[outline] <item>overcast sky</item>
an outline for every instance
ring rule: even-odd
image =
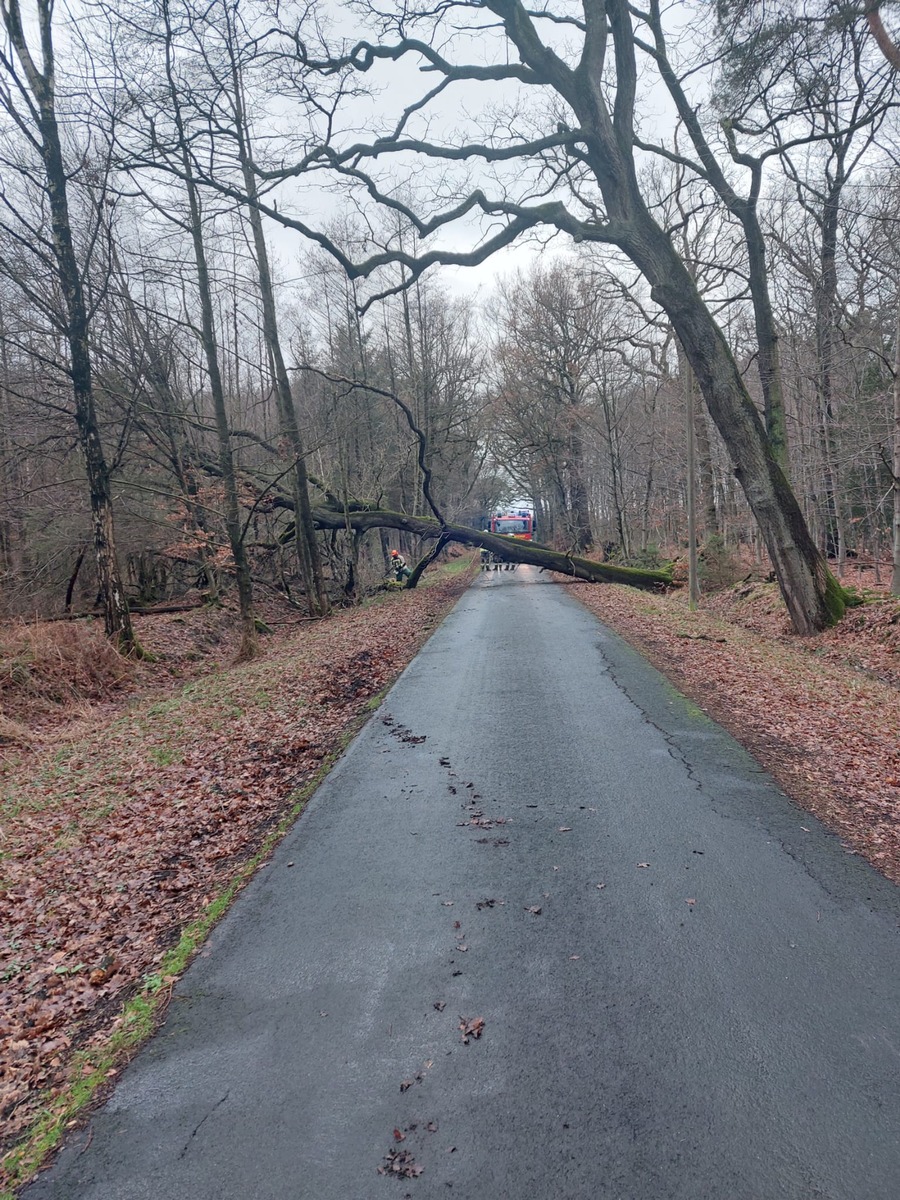
[[[435,142],[457,145],[467,140],[481,140],[490,124],[511,128],[524,135],[553,132],[560,110],[559,101],[542,90],[515,84],[486,84],[469,82],[453,84],[413,120],[410,130]],[[392,129],[401,111],[439,81],[434,72],[422,73],[418,57],[412,55],[397,63],[378,65],[364,77],[373,93],[345,105],[337,140],[367,140]],[[455,293],[490,294],[497,278],[529,266],[541,253],[561,252],[572,245],[568,237],[556,236],[543,251],[533,238],[501,251],[476,268],[441,268],[440,279]],[[667,93],[654,73],[643,72],[639,105],[645,127],[655,138],[674,127],[673,109]],[[496,34],[483,33],[477,38],[457,39],[456,44],[441,48],[453,62],[505,62],[506,42]],[[379,160],[376,168],[382,179],[405,177],[407,186],[420,188],[424,179],[437,179],[439,171],[409,157]],[[375,34],[356,21],[347,6],[332,0],[327,9],[336,31],[351,43],[363,35],[377,41]],[[292,274],[306,247],[298,234],[272,228],[270,234],[287,274]],[[461,251],[472,249],[479,234],[474,220],[445,230],[429,243]],[[318,222],[326,222],[334,213],[334,197],[327,194],[306,193],[297,214]],[[692,6],[680,4],[671,8],[669,19],[673,36],[684,33]],[[480,165],[474,178],[490,196],[501,190]],[[580,5],[565,4],[565,0],[549,0],[547,7],[558,13],[580,10]],[[543,21],[540,28],[556,38],[557,49],[563,51],[558,28]],[[290,194],[284,194],[280,205],[290,206]]]

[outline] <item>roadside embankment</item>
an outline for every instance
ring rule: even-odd
[[[175,979],[233,897],[266,857],[354,731],[469,584],[468,558],[435,572],[427,587],[384,595],[378,602],[268,637],[263,659],[210,672],[199,662],[194,679],[160,688],[166,669],[164,638],[156,637],[160,663],[148,697],[130,680],[126,694],[107,693],[105,699],[47,727],[49,706],[43,697],[32,743],[19,710],[15,737],[5,741],[0,852],[0,1047],[0,1147],[5,1153],[0,1189],[18,1187],[155,1025]],[[175,627],[182,641],[187,638],[183,621]]]

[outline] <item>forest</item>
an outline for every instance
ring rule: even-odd
[[[542,933],[560,911],[586,915],[585,898],[647,917],[622,962],[659,966],[646,930],[662,931],[666,955],[687,931],[799,981],[802,960],[814,968],[800,1002],[764,1001],[801,1016],[810,996],[848,996],[857,951],[890,973],[889,955],[862,943],[832,963],[833,929],[876,912],[868,866],[900,883],[900,0],[269,0],[0,0],[0,1178],[0,1200],[10,1199],[85,1122],[165,1014],[180,976],[255,872],[268,884],[284,864],[303,883],[302,853],[328,876],[320,906],[289,902],[311,930],[333,918],[375,953],[379,995],[388,959],[417,980],[404,930],[431,905],[460,932],[464,901],[437,900],[430,863],[449,864],[456,844],[478,864],[477,920],[517,916]],[[384,779],[356,805],[346,866],[325,869],[322,822],[293,828],[333,766],[368,738],[373,762],[355,775]],[[847,1047],[882,1056],[883,1012],[869,1035],[815,1016],[774,1048],[832,1040],[784,1096],[811,1155],[799,1101]],[[879,1062],[834,1091],[843,1135],[850,1093],[890,1111]],[[591,912],[545,977],[596,968],[579,939],[610,927]],[[481,1037],[443,990],[409,1005],[476,1043]],[[399,1115],[389,1155],[366,1172],[416,1177]],[[332,1005],[299,1001],[293,977],[284,1003],[314,1016],[313,1045],[341,1020]],[[787,903],[763,882],[770,846],[801,880]],[[703,949],[714,970],[704,1007],[748,990]],[[504,512],[534,515],[534,541],[499,536],[490,525]],[[692,1001],[683,1045],[710,1048],[734,1098],[729,1053],[697,1035]],[[528,567],[516,575],[478,574],[478,551]],[[682,1152],[706,1118],[693,1119],[661,1177],[668,1196]],[[635,1052],[621,1075],[647,1088],[655,1065]],[[527,867],[528,880],[481,883],[508,861]],[[693,814],[705,803],[726,833],[718,846]],[[536,878],[543,853],[552,890],[512,903]],[[394,1102],[424,1078],[405,1065],[390,1087]],[[652,839],[612,854],[608,828]],[[386,894],[403,915],[379,940]],[[351,896],[375,860],[386,882]],[[620,720],[641,728],[630,749],[614,734]],[[421,819],[443,824],[430,859]],[[613,1102],[629,1114],[647,1107],[614,1088]],[[643,981],[632,1014],[653,1013]],[[719,863],[720,899],[701,880]],[[758,1109],[759,1061],[745,1092]],[[579,785],[576,767],[610,758]],[[735,778],[734,816],[718,802]],[[764,772],[776,791],[757,809]],[[532,1040],[546,1048],[547,1009]],[[692,978],[701,959],[678,953]]]
[[[123,651],[141,654],[131,610],[237,597],[246,658],[257,652],[256,598],[275,593],[313,617],[384,586],[392,545],[416,562],[442,533],[477,543],[492,513],[523,496],[534,505],[539,543],[564,555],[652,572],[673,559],[690,561],[693,591],[741,576],[749,564],[774,573],[796,632],[811,633],[839,619],[850,596],[836,581],[850,560],[868,565],[877,583],[900,593],[900,167],[898,5],[829,0],[635,5],[554,2],[532,11],[516,0],[435,5],[275,4],[262,0],[140,0],[72,6],[0,0],[0,592],[6,617],[65,617],[97,612]]]

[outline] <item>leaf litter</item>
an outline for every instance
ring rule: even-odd
[[[411,1152],[407,1150],[399,1150],[391,1149],[382,1161],[384,1165],[377,1168],[377,1172],[382,1175],[393,1175],[400,1178],[413,1179],[422,1175],[424,1168],[416,1163]]]
[[[43,1111],[61,1106],[71,1079],[89,1072],[92,1046],[99,1049],[121,1024],[122,1004],[153,974],[169,949],[236,876],[292,807],[298,790],[311,783],[377,694],[398,675],[466,585],[463,579],[403,593],[389,602],[343,612],[326,621],[305,623],[267,639],[264,659],[211,671],[208,658],[200,663],[183,621],[143,617],[140,637],[162,662],[149,684],[150,698],[136,698],[134,685],[68,723],[57,713],[50,736],[39,733],[32,745],[3,745],[3,853],[0,874],[0,1152],[13,1147]],[[398,739],[416,744],[421,738],[398,727]],[[170,641],[179,671],[164,661]]]

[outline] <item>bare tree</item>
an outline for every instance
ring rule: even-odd
[[[19,0],[1,0],[0,15],[13,52],[0,51],[0,68],[3,72],[0,103],[25,143],[25,152],[38,154],[42,171],[40,182],[27,165],[21,174],[40,188],[49,210],[50,228],[30,228],[7,196],[5,225],[17,243],[32,238],[31,249],[55,273],[63,299],[62,311],[49,311],[49,316],[66,341],[77,432],[87,472],[100,591],[103,600],[106,631],[125,653],[141,653],[132,625],[117,556],[110,473],[103,446],[94,397],[90,343],[90,314],[84,292],[84,281],[70,221],[69,190],[72,168],[66,164],[57,111],[52,0],[37,0],[40,61],[33,56],[23,24]],[[16,274],[16,281],[33,300],[38,296],[28,279]]]
[[[561,546],[581,555],[593,542],[589,497],[588,466],[586,446],[597,400],[596,379],[602,368],[604,330],[600,310],[603,302],[593,282],[573,271],[570,264],[560,260],[547,268],[537,267],[502,293],[496,364],[499,369],[497,409],[509,449],[499,451],[498,457],[525,456],[524,475],[533,481],[547,519],[547,533]],[[614,495],[617,501],[620,492],[615,461],[612,468]]]
[[[250,126],[248,122],[240,47],[250,41],[241,23],[237,4],[224,0],[220,9],[224,34],[224,48],[230,73],[230,91],[224,88],[229,109],[230,133],[234,139],[242,179],[248,200],[247,215],[252,231],[263,316],[263,331],[273,382],[282,434],[293,460],[293,489],[296,517],[295,540],[310,615],[323,615],[329,611],[329,601],[324,583],[318,545],[312,520],[304,446],[279,333],[274,287],[261,214],[258,206],[259,196],[253,162]]]
[[[327,246],[353,278],[371,274],[387,264],[401,261],[415,278],[436,262],[476,264],[533,227],[551,228],[582,241],[615,244],[641,271],[650,283],[652,298],[665,310],[683,345],[711,415],[729,449],[736,474],[758,522],[796,630],[809,634],[840,618],[846,600],[811,537],[795,497],[775,457],[722,330],[702,300],[668,234],[653,217],[640,185],[635,162],[635,111],[638,73],[633,15],[625,0],[583,4],[583,15],[561,17],[570,41],[579,39],[577,54],[538,32],[550,14],[530,13],[519,0],[489,0],[484,4],[464,3],[453,6],[455,30],[489,10],[498,20],[493,59],[486,65],[453,62],[454,34],[433,11],[403,6],[402,13],[384,16],[383,26],[397,31],[393,41],[360,41],[348,54],[315,59],[299,39],[294,43],[301,61],[326,73],[351,68],[364,72],[381,63],[417,57],[439,81],[425,97],[408,106],[389,135],[372,143],[356,143],[341,150],[316,150],[293,170],[323,163],[406,217],[423,237],[474,214],[483,213],[494,221],[496,230],[471,251],[431,250],[416,257],[394,250],[354,262],[304,221],[260,203],[270,216]],[[555,133],[526,137],[492,138],[460,145],[409,136],[406,127],[428,102],[453,84],[506,80],[537,89],[562,112]],[[555,198],[488,196],[482,187],[469,191],[450,207],[428,217],[388,193],[367,167],[400,154],[448,162],[518,163],[524,181],[542,195],[571,184],[572,208]],[[443,53],[408,32],[419,22],[426,28],[440,27],[447,39]],[[227,183],[215,181],[221,190],[238,195]],[[610,57],[615,61],[615,85],[610,80]]]

